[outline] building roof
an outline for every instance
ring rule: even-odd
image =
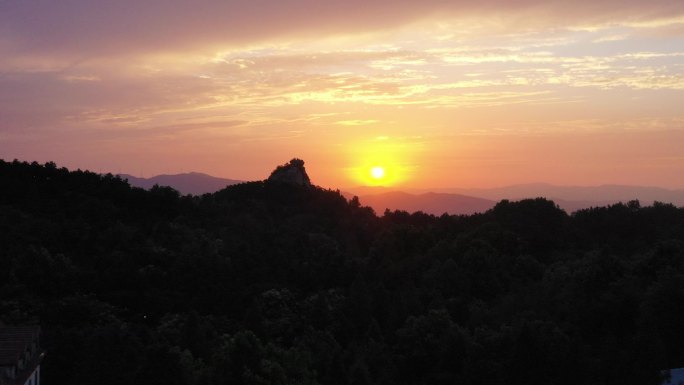
[[[0,366],[8,366],[15,365],[30,344],[38,338],[40,331],[40,326],[22,326],[20,327],[0,327]]]

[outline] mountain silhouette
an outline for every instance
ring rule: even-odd
[[[421,211],[428,214],[441,215],[445,213],[453,215],[463,215],[484,212],[492,208],[496,203],[496,201],[458,194],[436,193],[432,192],[419,194],[414,194],[398,191],[392,191],[375,194],[359,196],[359,200],[362,205],[366,205],[372,207],[378,214],[382,214],[387,208],[391,211],[396,210],[411,212]]]
[[[294,158],[289,162],[276,168],[271,174],[268,179],[268,181],[273,182],[282,183],[299,186],[311,186],[311,182],[309,177],[306,172],[304,165],[304,161],[300,159]]]
[[[236,184],[202,196],[181,195],[171,187],[134,188],[117,176],[60,168],[53,163],[0,162],[0,325],[39,325],[44,334],[41,342],[50,355],[40,367],[51,384],[95,383],[104,385],[125,383],[204,384],[353,384],[661,384],[661,369],[680,367],[684,359],[681,301],[684,296],[684,209],[662,203],[644,207],[635,201],[579,211],[570,216],[548,199],[502,200],[477,215],[433,215],[382,210],[395,202],[440,202],[446,207],[470,207],[488,200],[454,194],[383,192],[366,197],[379,200],[379,214],[355,198],[346,199],[339,192],[315,186],[261,180]]]
[[[395,190],[389,187],[377,186],[362,186],[346,189],[345,196],[350,198],[356,195],[364,205],[372,207],[376,212],[381,213],[387,208],[391,210],[418,211],[436,215],[445,213],[457,215],[482,212],[494,206],[495,202],[503,199],[516,200],[543,197],[552,200],[568,213],[587,208],[604,206],[617,203],[638,200],[645,204],[657,202],[671,203],[677,206],[684,206],[684,189],[672,190],[658,187],[617,185],[585,186],[561,186],[543,183],[532,183],[490,188],[452,188]],[[221,178],[196,172],[169,175],[165,174],[147,178],[141,178],[126,174],[119,174],[120,178],[127,179],[131,186],[149,189],[155,185],[171,187],[183,194],[199,195],[216,192],[228,186],[244,182],[240,180]],[[298,158],[276,168],[268,179],[296,185],[312,185],[304,168],[304,162],[298,163]]]
[[[126,174],[118,174],[123,179],[127,179],[131,186],[149,189],[155,185],[171,187],[183,194],[201,195],[207,193],[212,193],[221,190],[227,186],[237,184],[244,181],[216,177],[201,173],[194,172],[177,174],[168,175],[164,174],[155,176],[150,178],[140,178]]]
[[[586,186],[563,186],[541,183],[513,185],[495,188],[452,188],[433,190],[438,192],[463,194],[480,197],[497,201],[504,199],[517,200],[529,198],[542,197],[553,200],[562,208],[569,212],[585,208],[603,206],[620,202],[627,202],[633,200],[639,200],[643,203],[648,204],[655,202],[671,203],[677,206],[684,206],[684,189],[672,190],[658,187],[646,186],[614,185]]]

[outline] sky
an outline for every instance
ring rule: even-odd
[[[277,166],[295,157],[303,159],[314,184],[330,188],[363,185],[382,185],[412,188],[490,187],[539,182],[567,185],[624,184],[684,188],[684,3],[680,0],[581,0],[571,1],[509,0],[454,0],[390,1],[367,0],[189,1],[173,0],[0,0],[0,158],[56,163],[60,166],[147,177],[194,171],[232,179],[261,180]]]

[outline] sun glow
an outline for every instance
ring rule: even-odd
[[[379,166],[374,166],[376,167],[371,168],[370,173],[373,178],[378,180],[384,178],[385,174],[385,172],[384,168]]]
[[[350,167],[346,169],[348,177],[356,183],[367,186],[397,186],[411,179],[413,168],[412,164],[417,149],[415,145],[387,137],[377,137],[372,139],[360,141],[349,147],[349,161]]]
[[[402,180],[402,172],[397,164],[385,158],[381,161],[373,160],[367,162],[354,169],[355,179],[363,185],[372,186],[394,186]]]

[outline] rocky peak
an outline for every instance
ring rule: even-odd
[[[295,157],[288,163],[277,167],[271,174],[267,180],[277,182],[300,186],[311,186],[311,183],[304,167],[304,161]]]

